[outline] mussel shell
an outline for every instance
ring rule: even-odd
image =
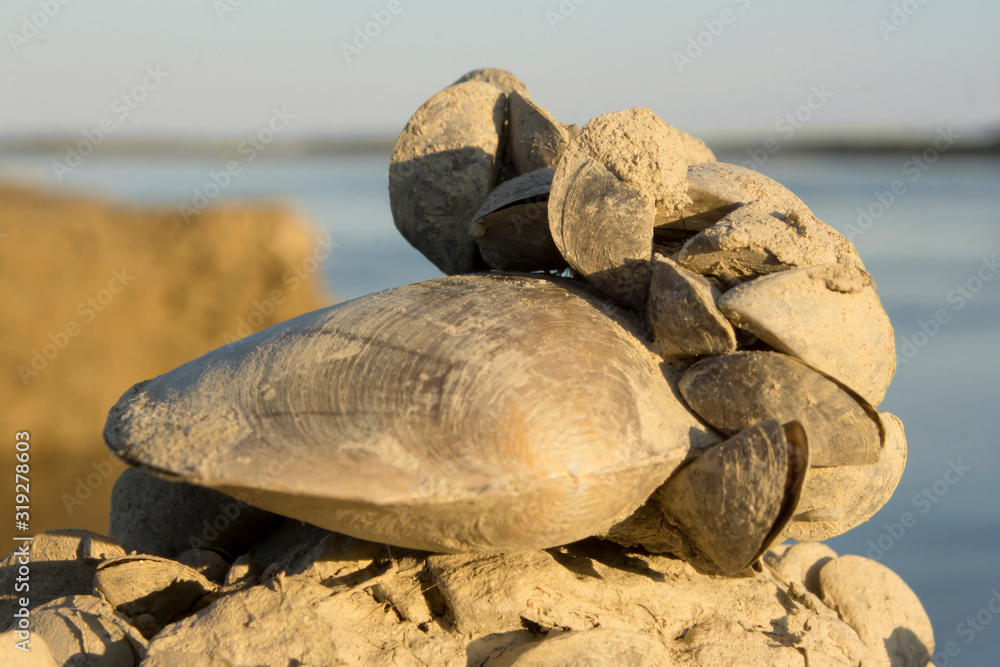
[[[395,224],[404,237],[442,271],[449,274],[466,273],[485,268],[475,243],[468,235],[468,223],[495,185],[499,171],[501,142],[506,120],[506,95],[493,85],[473,80],[451,86],[433,96],[414,113],[396,142],[389,166],[390,205]]]
[[[859,269],[835,263],[780,272],[745,283],[726,292],[719,301],[719,307],[732,323],[752,333],[774,348],[793,356],[854,390],[874,407],[881,402],[894,374],[896,362],[894,332],[869,275]]]
[[[645,309],[648,296],[650,273],[649,261],[652,255],[652,225],[655,214],[653,199],[628,183],[619,179],[598,160],[581,151],[565,154],[556,170],[549,201],[548,213],[552,238],[566,262],[598,289],[623,304],[637,310]]]
[[[805,432],[797,421],[782,425],[773,419],[744,430],[712,448],[677,471],[655,494],[667,522],[679,527],[689,540],[725,574],[736,574],[755,564],[777,538],[796,510],[809,463],[809,449]]]
[[[508,98],[508,134],[509,150],[514,164],[519,174],[525,174],[540,169],[555,168],[571,138],[568,128],[558,121],[546,110],[519,93],[513,91]]]
[[[707,355],[716,355],[732,353],[736,350],[736,337],[732,326],[716,306],[716,302],[721,295],[719,289],[703,276],[683,269],[670,259],[655,254],[652,263],[652,273],[647,314],[661,354],[666,358],[686,358]]]
[[[490,268],[503,271],[533,271],[565,268],[566,264],[552,239],[548,220],[547,207],[554,169],[540,169],[507,181],[493,190],[474,217],[470,226],[470,234],[477,243],[482,257]]]
[[[680,383],[680,390],[689,407],[716,429],[725,434],[733,434],[765,419],[801,422],[809,436],[812,465],[817,466],[849,466],[873,463],[879,460],[884,437],[875,411],[861,398],[792,357],[777,352],[747,351],[699,360],[685,371]]]
[[[892,414],[880,412],[878,416],[886,434],[885,445],[877,462],[866,466],[850,466],[813,468],[807,477],[796,513],[783,532],[784,537],[798,541],[821,541],[841,534],[868,520],[887,503],[897,486],[905,467],[907,452],[906,440],[902,422]]]
[[[772,200],[763,199],[753,201],[736,208],[717,223],[692,237],[677,255],[676,259],[682,266],[702,274],[727,279],[734,277],[745,279],[794,268],[835,263],[863,270],[863,265],[852,244],[838,232],[808,212],[784,211],[777,208]]]
[[[690,452],[718,440],[684,406],[675,389],[676,378],[638,338],[640,323],[574,282],[535,276],[490,275],[458,276],[409,285],[310,313],[244,338],[129,390],[110,411],[104,435],[110,449],[128,462],[175,479],[249,497],[258,506],[335,531],[373,541],[442,552],[522,550],[554,546],[601,532],[636,509]]]

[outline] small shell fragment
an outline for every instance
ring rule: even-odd
[[[733,277],[744,279],[799,267],[836,263],[863,270],[863,265],[852,244],[838,232],[806,211],[791,211],[779,208],[772,199],[760,199],[740,206],[724,216],[719,222],[692,237],[677,255],[677,260],[682,266],[702,274],[727,279]]]
[[[473,272],[483,267],[476,244],[468,235],[468,223],[494,186],[498,175],[500,144],[506,118],[506,95],[493,85],[473,80],[451,86],[433,96],[414,113],[396,142],[389,166],[390,204],[395,224],[404,237],[446,274]]]
[[[652,197],[645,195],[635,187],[619,179],[598,160],[582,152],[565,154],[556,170],[549,202],[549,222],[553,240],[566,261],[595,287],[620,302],[637,310],[645,308],[648,296],[653,222],[655,211]]]
[[[552,239],[547,212],[553,169],[539,169],[508,181],[494,189],[473,218],[469,233],[477,243],[482,257],[491,269],[504,271],[533,271],[565,268],[566,263]]]
[[[886,434],[885,445],[877,462],[872,465],[813,468],[806,480],[797,512],[784,530],[784,537],[798,541],[821,541],[842,534],[868,520],[889,501],[900,480],[906,464],[907,448],[902,422],[894,415],[881,411],[878,415]]]
[[[110,604],[122,613],[134,618],[144,614],[150,614],[161,628],[188,613],[197,602],[215,590],[216,586],[197,571],[176,561],[151,556],[133,555],[107,560],[98,567],[94,582],[94,589]]]
[[[558,121],[546,110],[519,93],[513,91],[508,98],[508,135],[509,149],[515,168],[519,174],[525,174],[540,169],[555,168],[572,137],[566,126]]]
[[[737,574],[756,562],[778,537],[797,506],[808,466],[809,452],[805,432],[800,424],[792,422],[783,426],[776,420],[769,420],[744,430],[735,436],[713,447],[674,474],[655,494],[668,523],[678,526],[686,535],[725,574]]]
[[[721,294],[717,287],[701,275],[685,270],[666,257],[655,254],[652,263],[652,275],[647,312],[661,355],[666,358],[685,358],[706,355],[720,355],[736,351],[736,337],[733,327],[715,305]]]
[[[728,436],[764,419],[799,420],[809,435],[812,466],[855,466],[878,461],[882,446],[882,433],[874,410],[834,382],[799,361],[781,353],[762,351],[747,351],[700,360],[686,370],[680,382],[680,390],[689,407],[716,429]]]
[[[733,324],[752,333],[774,348],[793,356],[844,384],[859,394],[874,407],[880,403],[894,374],[896,362],[893,328],[868,274],[857,268],[834,264],[785,271],[748,282],[725,293],[719,301],[719,307]]]

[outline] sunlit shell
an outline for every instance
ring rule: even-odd
[[[731,353],[736,350],[736,337],[732,326],[715,305],[721,293],[709,280],[698,274],[685,270],[669,259],[659,255],[654,255],[647,313],[661,355],[667,358],[685,358],[706,355],[717,355]]]
[[[553,181],[548,210],[552,238],[566,262],[599,290],[638,311],[646,307],[650,276],[649,261],[652,255],[652,225],[656,210],[652,197],[644,195],[635,187],[619,179],[599,161],[583,152],[577,151],[566,154],[559,163]]]
[[[796,509],[809,462],[809,447],[805,432],[797,421],[782,425],[773,419],[743,430],[735,436],[713,447],[674,473],[633,517],[613,528],[609,538],[626,544],[641,545],[653,551],[668,551],[681,555],[698,567],[727,574],[737,574],[754,565],[779,536]]]
[[[496,184],[499,167],[499,155],[506,117],[506,96],[500,89],[481,81],[468,81],[447,88],[433,96],[414,113],[395,144],[389,167],[390,206],[396,226],[406,239],[444,272],[450,274],[465,273],[484,268],[475,242],[468,235],[468,223]]]
[[[509,149],[514,166],[519,174],[525,174],[539,169],[554,168],[567,146],[571,138],[570,132],[565,125],[556,120],[549,112],[515,91],[508,96],[508,135]]]
[[[650,635],[630,630],[595,627],[589,630],[552,633],[539,640],[506,652],[497,661],[490,661],[491,667],[556,667],[610,665],[618,665],[622,667],[661,667],[674,664],[670,653],[661,641]]]
[[[703,359],[686,370],[680,382],[680,390],[689,407],[716,429],[725,434],[734,434],[764,419],[799,420],[809,436],[812,465],[817,466],[862,465],[878,461],[882,447],[883,436],[874,410],[859,397],[797,360],[778,352],[750,351]]]
[[[506,271],[533,271],[564,268],[566,263],[552,239],[548,221],[547,208],[554,169],[539,169],[508,181],[494,189],[473,218],[469,233],[477,243],[483,259],[491,269]]]
[[[719,222],[699,233],[688,241],[676,257],[679,264],[696,272],[725,279],[733,277],[744,279],[794,268],[835,263],[862,270],[864,267],[852,244],[838,232],[807,212],[788,211],[777,208],[772,200],[763,199],[753,201],[738,207],[723,217]]]
[[[806,479],[798,509],[782,533],[786,538],[798,541],[821,541],[841,534],[868,520],[887,503],[896,488],[904,470],[907,456],[906,440],[902,422],[892,414],[881,412],[879,417],[886,434],[885,444],[878,462],[870,465],[813,468]]]
[[[525,97],[529,97],[528,90],[524,85],[515,75],[508,71],[494,68],[480,68],[467,73],[455,81],[454,85],[470,81],[476,81],[488,83],[502,91],[506,94],[510,94],[516,92]]]
[[[718,440],[684,406],[675,389],[676,378],[638,338],[640,323],[572,282],[538,276],[492,275],[450,277],[401,287],[295,318],[223,347],[128,391],[110,412],[104,435],[110,448],[128,462],[169,477],[236,495],[246,493],[257,506],[332,530],[369,540],[441,552],[522,550],[558,545],[602,532],[637,509],[686,457]]]
[[[829,264],[786,271],[748,282],[726,292],[719,301],[719,308],[733,324],[752,333],[771,346],[795,357],[844,384],[859,394],[873,406],[880,404],[894,374],[896,362],[894,332],[869,275],[862,270],[837,264]]]

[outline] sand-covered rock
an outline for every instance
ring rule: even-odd
[[[33,480],[44,480],[46,492],[32,495],[31,532],[70,526],[107,532],[108,503],[114,478],[123,469],[102,445],[101,432],[108,408],[132,383],[156,375],[234,339],[334,301],[322,286],[322,260],[336,261],[332,238],[314,229],[296,209],[277,203],[212,205],[186,219],[177,206],[149,208],[118,204],[92,197],[0,186],[0,208],[3,212],[3,260],[0,264],[0,307],[5,317],[0,333],[0,364],[6,371],[0,379],[0,425],[5,433],[30,430]]]

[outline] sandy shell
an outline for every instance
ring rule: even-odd
[[[864,266],[850,241],[810,213],[783,210],[771,199],[759,199],[738,207],[723,217],[719,222],[699,233],[688,241],[675,258],[682,266],[702,274],[723,278],[750,278],[798,267],[835,263],[863,270]]]
[[[698,356],[727,354],[736,351],[736,337],[732,326],[715,305],[721,293],[709,280],[698,274],[685,270],[666,257],[654,255],[652,266],[652,275],[647,313],[661,355],[667,358],[685,358]]]
[[[749,351],[703,359],[686,369],[680,383],[680,390],[689,407],[716,429],[725,434],[732,434],[765,419],[796,420],[801,422],[809,437],[812,465],[817,466],[861,465],[879,461],[883,437],[876,412],[861,399],[799,361],[781,353],[761,351]]]
[[[197,601],[216,590],[216,586],[205,577],[193,569],[176,561],[151,556],[133,555],[106,560],[98,567],[94,580],[94,590],[119,611],[132,618],[145,614],[151,615],[160,629],[190,612]]]
[[[688,167],[686,177],[686,190],[691,202],[680,209],[672,211],[661,211],[657,219],[657,226],[697,232],[713,225],[740,205],[759,200],[771,202],[776,210],[808,212],[808,208],[796,195],[779,183],[756,171],[727,163],[704,160],[702,164],[693,164]]]
[[[508,146],[515,168],[519,174],[525,174],[539,169],[554,168],[571,139],[570,133],[566,126],[558,121],[546,110],[519,93],[513,91],[508,98]]]
[[[147,642],[131,625],[106,602],[92,595],[76,595],[57,598],[39,607],[31,613],[31,630],[33,637],[42,637],[58,665],[92,665],[96,667],[113,667],[139,664],[146,654]]]
[[[672,128],[678,142],[680,151],[690,171],[690,167],[701,164],[715,162],[716,158],[713,152],[708,147],[703,140],[678,129]]]
[[[621,667],[660,667],[674,664],[673,658],[662,642],[649,635],[629,630],[598,627],[590,630],[563,632],[505,653],[498,660],[489,662],[490,667],[600,667],[606,665],[617,665]]]
[[[468,223],[495,185],[499,167],[499,154],[506,116],[506,96],[500,89],[481,81],[468,81],[447,88],[433,96],[414,113],[395,144],[389,167],[390,206],[395,224],[404,237],[446,274],[471,272],[483,267],[476,244],[468,235]]]
[[[552,238],[566,262],[598,289],[620,302],[636,310],[644,310],[648,296],[650,273],[649,261],[652,255],[652,234],[655,211],[653,199],[632,185],[619,179],[598,160],[581,151],[565,154],[557,167],[553,181],[548,210]]]
[[[886,435],[879,462],[864,466],[813,468],[807,477],[797,512],[784,531],[784,537],[798,541],[820,541],[842,534],[868,520],[886,504],[898,485],[906,464],[907,448],[903,425],[899,418],[881,411],[878,415]]]
[[[603,531],[638,507],[692,451],[718,440],[684,406],[675,389],[676,378],[637,337],[641,325],[573,282],[542,277],[493,274],[449,277],[401,287],[295,318],[223,347],[128,391],[109,414],[104,437],[110,448],[129,463],[234,495],[245,492],[258,506],[335,531],[378,542],[442,552],[533,549],[566,543]]]
[[[733,324],[752,333],[771,346],[793,356],[851,388],[875,407],[881,402],[894,374],[896,363],[894,331],[869,275],[862,270],[835,264],[786,271],[748,282],[726,292],[719,301],[719,307]]]
[[[737,574],[755,563],[778,537],[795,510],[809,463],[809,450],[804,430],[797,422],[781,425],[778,421],[768,420],[745,430],[712,448],[676,472],[655,494],[667,522],[677,526],[725,574]]]
[[[523,83],[513,74],[505,70],[493,68],[480,68],[467,73],[454,82],[453,86],[470,81],[476,81],[488,83],[502,91],[506,94],[510,94],[516,92],[526,98],[530,97],[527,89]]]
[[[866,646],[886,665],[925,665],[934,653],[935,644],[931,622],[917,596],[900,577],[884,565],[860,556],[846,555],[835,559],[823,566],[819,573],[823,601],[837,612],[841,619],[853,628]]]
[[[503,271],[533,271],[564,268],[566,263],[552,239],[547,214],[549,195],[554,169],[539,169],[505,182],[492,191],[474,217],[470,226],[470,234],[478,245],[481,255],[490,268]]]

